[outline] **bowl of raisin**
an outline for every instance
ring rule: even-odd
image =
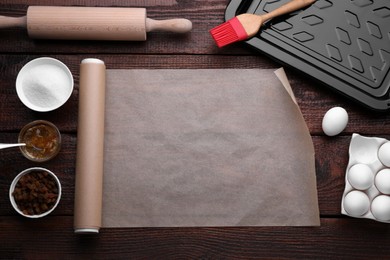
[[[32,167],[21,172],[15,177],[11,184],[9,195],[12,206],[20,215],[30,218],[38,218],[43,217],[51,213],[57,206],[61,197],[61,184],[57,176],[49,170],[41,167]]]

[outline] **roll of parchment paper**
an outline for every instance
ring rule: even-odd
[[[105,100],[105,65],[103,61],[89,58],[82,61],[80,67],[79,102],[77,144],[76,174],[75,191],[74,226],[75,233],[98,233],[101,226],[102,212],[103,163],[104,150],[104,122]]]

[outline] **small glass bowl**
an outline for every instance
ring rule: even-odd
[[[57,206],[61,198],[62,190],[60,181],[54,173],[47,169],[39,167],[33,167],[25,170],[18,174],[11,183],[9,194],[10,201],[14,209],[21,215],[28,218],[39,218],[49,215]],[[30,196],[32,192],[34,195]]]
[[[18,141],[20,143],[24,143],[27,145],[19,147],[22,153],[27,159],[36,162],[42,162],[47,161],[53,158],[57,155],[60,150],[61,146],[61,135],[58,129],[55,125],[48,121],[42,120],[37,120],[28,124],[23,127],[19,134]]]

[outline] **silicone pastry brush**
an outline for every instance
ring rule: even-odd
[[[0,28],[19,27],[26,28],[29,36],[34,39],[53,39],[76,40],[112,40],[135,41],[144,41],[147,37],[147,32],[156,31],[167,31],[175,33],[184,33],[189,32],[192,28],[192,24],[189,20],[180,18],[176,19],[158,20],[147,18],[146,9],[142,8],[93,7],[76,7],[54,6],[29,6],[25,17],[12,17],[0,16]]]
[[[293,0],[270,12],[262,15],[251,14],[247,13],[241,14],[214,28],[209,31],[219,48],[235,42],[248,39],[254,36],[260,29],[263,24],[267,21],[275,17],[290,13],[294,11],[298,10],[311,4],[317,0]]]

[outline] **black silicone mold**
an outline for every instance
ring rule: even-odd
[[[318,0],[311,6],[298,12],[274,19],[266,24],[255,37],[249,39],[246,43],[257,50],[277,60],[281,63],[297,69],[316,79],[325,85],[374,110],[385,111],[390,109],[390,77],[389,73],[390,63],[390,0]],[[227,20],[241,13],[248,13],[261,14],[272,10],[289,1],[287,0],[231,0],[226,9],[225,18]]]

